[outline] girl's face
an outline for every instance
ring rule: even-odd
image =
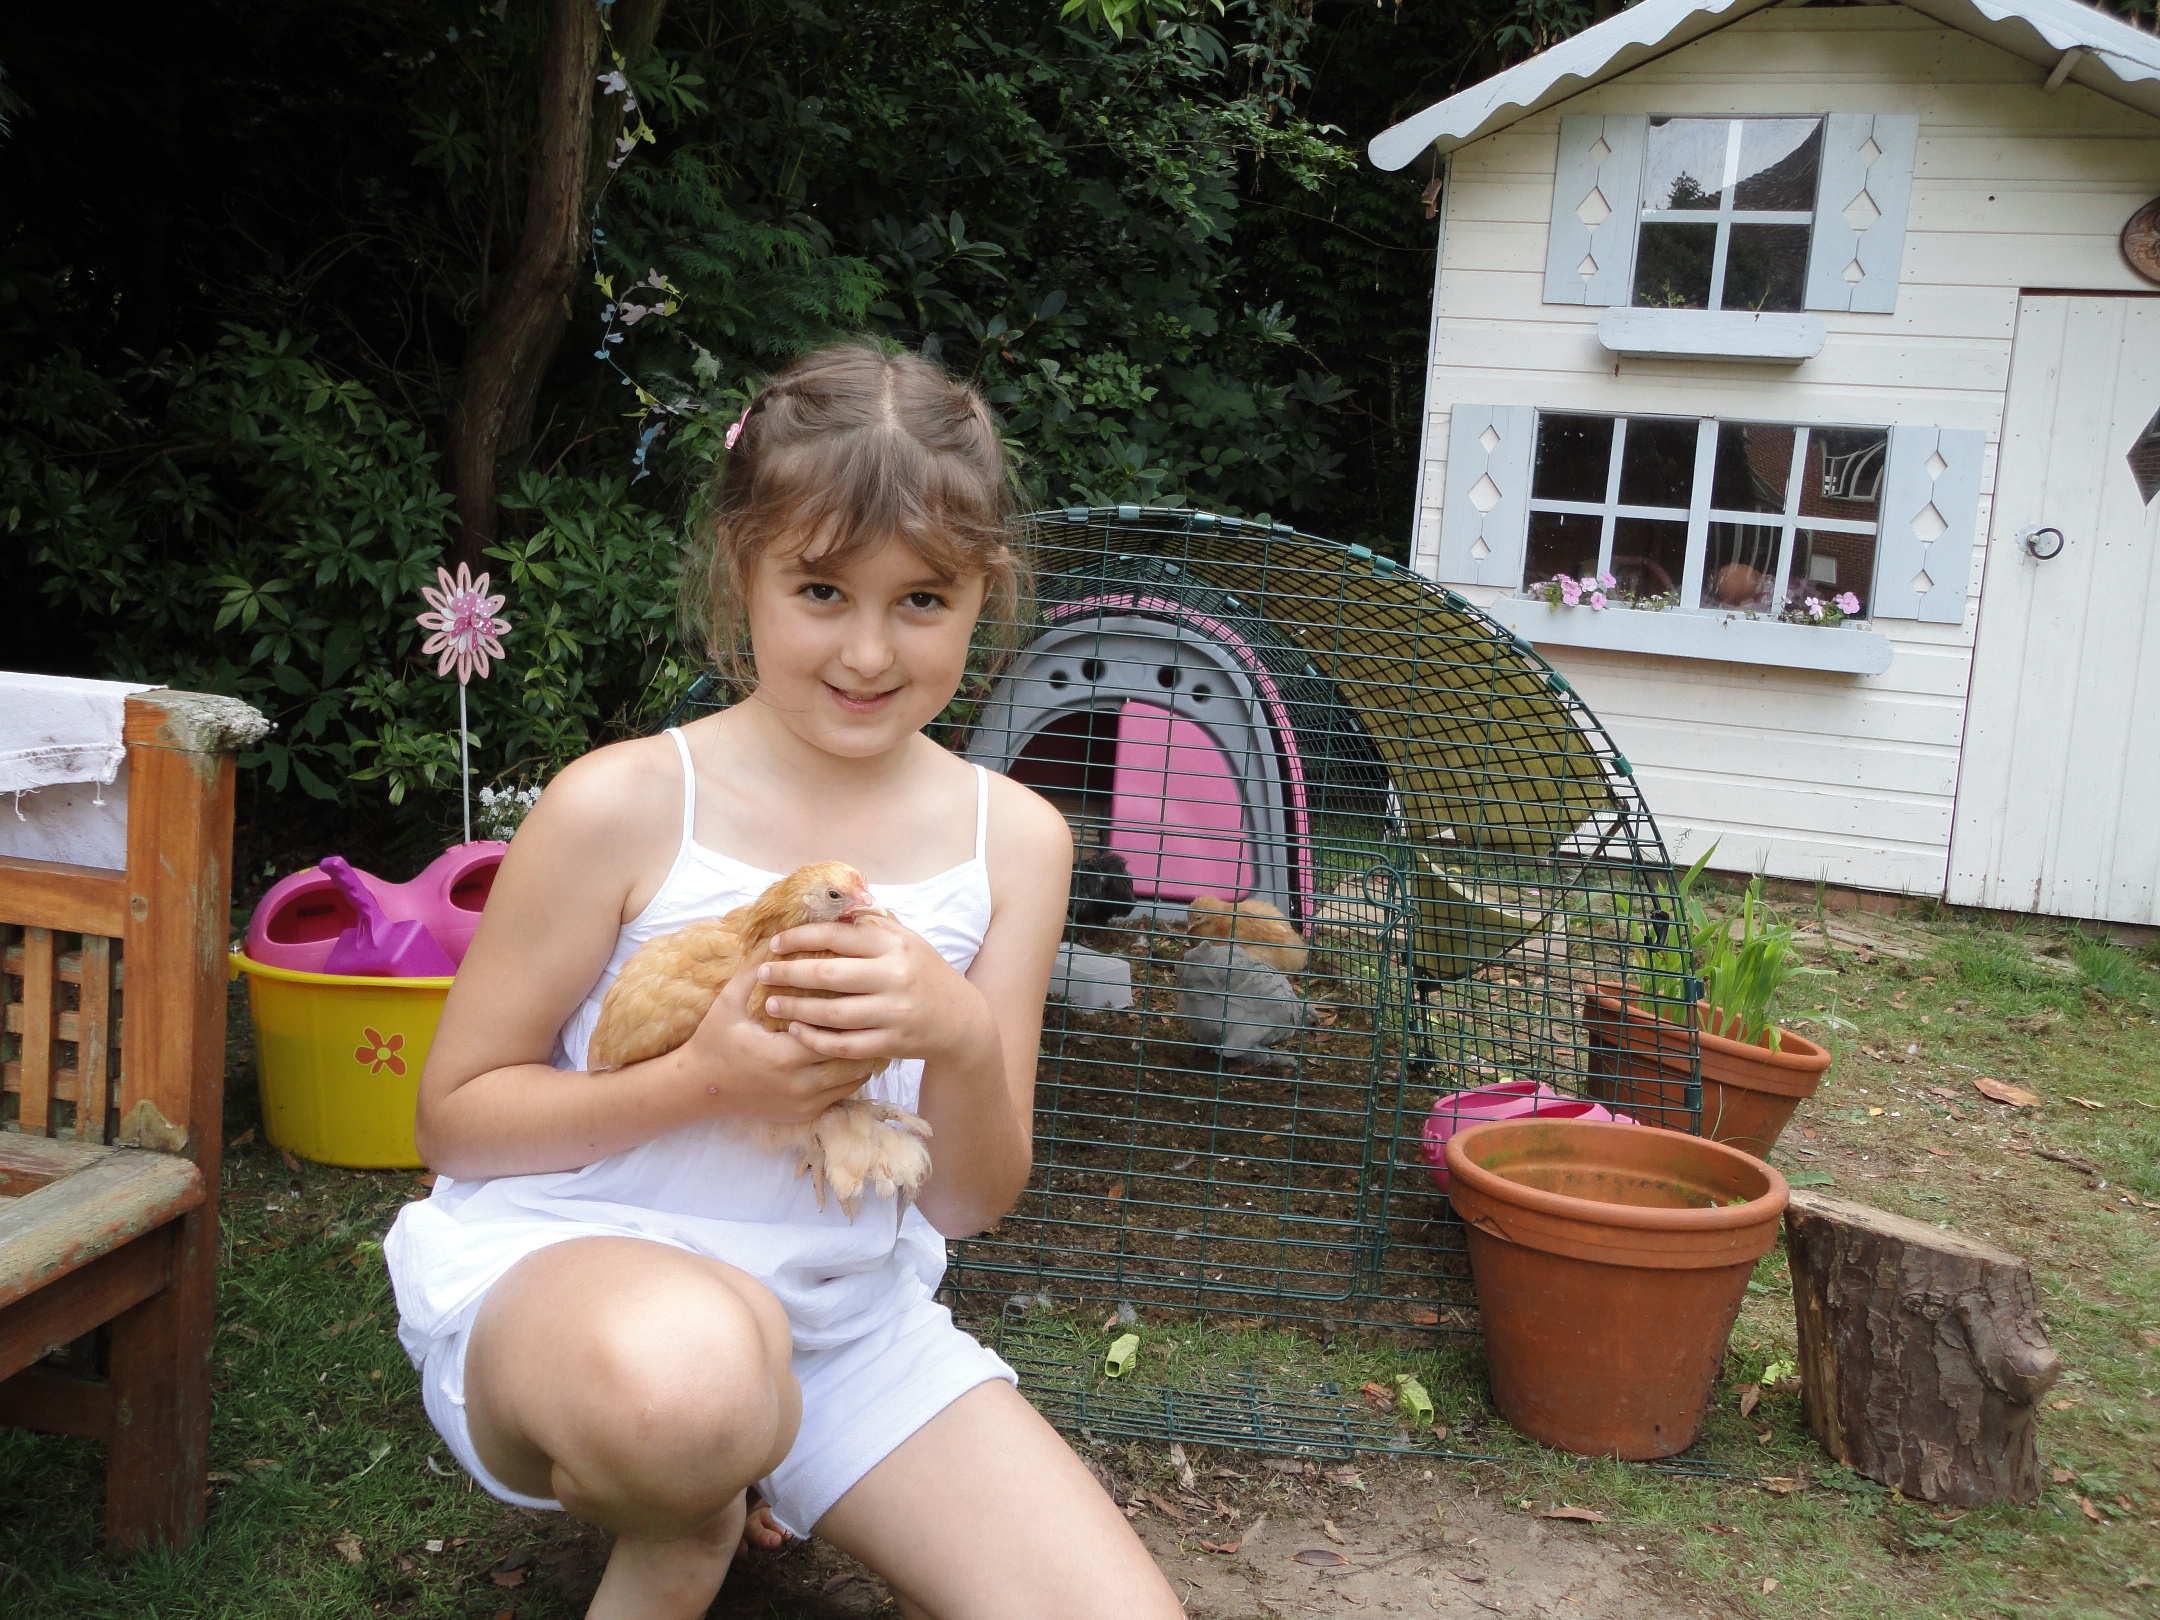
[[[943,579],[905,543],[889,542],[843,566],[831,567],[802,552],[769,551],[759,559],[749,583],[746,607],[759,684],[755,695],[811,745],[845,758],[869,758],[898,746],[943,710],[961,684],[971,634],[987,594],[987,579]]]

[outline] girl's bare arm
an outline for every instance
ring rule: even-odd
[[[458,1180],[579,1168],[702,1119],[730,1114],[809,1119],[837,1097],[830,1082],[819,1083],[812,1055],[787,1037],[767,1032],[744,1016],[747,977],[727,987],[691,1043],[661,1057],[601,1075],[556,1070],[547,1063],[561,1026],[605,969],[622,925],[655,891],[679,837],[680,773],[665,742],[645,740],[604,749],[569,766],[548,788],[515,837],[492,889],[483,920],[453,986],[422,1077],[415,1133],[422,1158],[433,1168]]]

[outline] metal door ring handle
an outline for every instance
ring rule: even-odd
[[[2066,543],[2063,533],[2057,528],[2050,526],[2027,531],[2022,537],[2023,548],[2036,560],[2050,560],[2060,554]],[[2044,547],[2045,537],[2053,536],[2052,544]]]

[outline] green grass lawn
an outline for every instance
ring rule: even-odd
[[[1832,949],[1813,953],[1837,975],[1795,983],[1787,1020],[1837,1051],[1830,1081],[1788,1130],[1776,1162],[1865,1202],[1982,1236],[2032,1258],[2048,1327],[2069,1368],[2041,1418],[2048,1492],[2038,1507],[1950,1511],[1906,1501],[1829,1464],[1807,1436],[1796,1395],[1771,1388],[1743,1419],[1737,1394],[1796,1347],[1782,1250],[1766,1257],[1751,1288],[1700,1454],[1732,1477],[1694,1477],[1543,1452],[1514,1436],[1489,1408],[1474,1340],[1422,1351],[1282,1334],[1217,1334],[1168,1320],[1146,1327],[1162,1366],[1260,1364],[1283,1378],[1341,1386],[1407,1369],[1426,1381],[1455,1448],[1494,1460],[1362,1464],[1369,1492],[1416,1498],[1585,1503],[1612,1516],[1612,1533],[1654,1552],[1672,1612],[1861,1617],[2160,1615],[2160,1183],[2160,973],[2138,956],[2059,928],[1944,915],[1879,928],[1922,959]],[[89,1443],[0,1431],[0,1614],[13,1617],[554,1616],[579,1613],[605,1545],[565,1518],[510,1509],[471,1489],[428,1426],[396,1334],[378,1243],[398,1205],[422,1190],[413,1174],[288,1167],[257,1135],[243,1016],[236,1007],[225,1225],[209,1526],[192,1550],[112,1563],[98,1549],[102,1453]],[[824,1593],[831,1556],[799,1548],[733,1580],[715,1613],[805,1616],[867,1612]],[[2039,1109],[2007,1109],[1973,1089],[1980,1076],[2016,1081],[2042,1096]],[[1164,1447],[1121,1446],[1118,1465],[1141,1480],[1171,1477]],[[1084,1345],[1100,1322],[1069,1324]]]

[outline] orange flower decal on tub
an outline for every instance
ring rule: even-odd
[[[369,1069],[371,1074],[379,1074],[386,1066],[393,1075],[402,1077],[407,1071],[406,1061],[400,1054],[405,1042],[403,1035],[394,1033],[386,1037],[370,1026],[362,1031],[362,1044],[355,1049],[355,1060]]]

